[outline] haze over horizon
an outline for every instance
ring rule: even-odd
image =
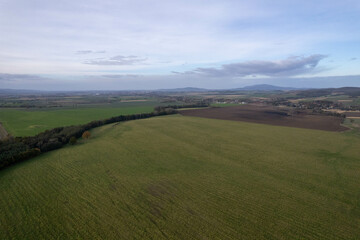
[[[84,1],[0,0],[0,88],[51,90],[104,90],[151,89],[193,87],[213,89],[235,88],[258,84],[268,84],[280,86],[317,88],[324,87],[360,86],[360,32],[358,28],[360,17],[360,2],[355,0],[306,2],[281,0],[275,1],[202,1],[198,0],[188,1],[138,1],[92,0]]]

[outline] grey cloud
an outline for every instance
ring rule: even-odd
[[[256,75],[273,77],[276,76],[294,76],[314,72],[319,62],[328,56],[317,54],[306,57],[300,57],[298,56],[290,57],[284,60],[278,61],[251,61],[239,63],[225,64],[220,67],[222,68],[198,68],[194,70],[182,73],[183,74],[197,74],[214,77],[242,77]]]
[[[354,61],[358,59],[359,58],[354,57],[350,59],[350,61]]]
[[[77,51],[76,54],[89,54],[93,52],[90,50],[80,50],[82,51]]]
[[[125,56],[119,55],[111,58],[106,59],[102,58],[98,59],[88,60],[82,63],[85,63],[83,64],[100,65],[129,65],[144,64],[144,63],[147,59],[148,58],[143,58],[136,56],[130,55],[132,56]]]

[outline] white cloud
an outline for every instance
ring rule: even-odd
[[[75,54],[90,54],[94,53],[95,54],[106,53],[106,51],[104,50],[99,51],[87,50],[80,50],[75,52],[77,53]]]
[[[148,59],[135,56],[131,56],[133,55],[127,56],[118,55],[107,59],[102,58],[98,59],[88,60],[84,62],[84,64],[99,65],[122,65],[128,65],[147,64],[144,62]]]
[[[220,1],[185,0],[181,1],[139,0],[102,0],[55,1],[37,0],[14,0],[3,2],[0,9],[0,72],[39,74],[72,74],[76,75],[93,74],[101,75],[106,71],[136,74],[154,71],[167,74],[174,70],[183,72],[198,68],[212,68],[211,64],[222,65],[259,59],[266,61],[284,58],[290,55],[310,54],[317,52],[337,56],[333,52],[335,48],[325,48],[318,52],[316,46],[324,46],[330,41],[342,43],[350,39],[359,39],[360,35],[354,24],[347,24],[358,19],[355,14],[358,9],[356,1],[318,1],[312,2],[279,0],[275,3],[263,0],[247,1],[228,0]],[[138,60],[122,59],[111,59],[118,55],[125,56],[141,56]],[[350,21],[337,14],[340,10],[351,16]]]

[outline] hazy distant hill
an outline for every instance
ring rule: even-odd
[[[241,88],[237,88],[236,90],[256,91],[275,91],[279,90],[283,91],[290,90],[298,90],[297,88],[285,87],[276,86],[267,84],[257,84],[259,85],[254,85],[248,86]]]
[[[37,94],[46,93],[46,91],[34,90],[15,89],[0,89],[0,95],[24,95]]]
[[[216,92],[227,91],[296,91],[297,95],[301,95],[305,97],[312,97],[330,95],[341,95],[360,96],[360,88],[358,87],[325,88],[312,89],[306,88],[297,88],[276,86],[267,84],[259,84],[257,85],[246,86],[241,88],[223,89],[210,89],[190,87],[168,89],[148,90],[107,90],[109,91],[101,90],[67,91],[51,91],[37,90],[15,89],[0,89],[0,95],[28,95],[59,94],[75,94],[73,95],[82,94],[97,94],[124,93],[128,94],[133,93],[160,92],[166,93],[167,92],[179,93],[192,92],[203,92],[212,91]]]
[[[183,88],[165,89],[161,89],[156,91],[167,92],[195,92],[214,91],[230,91],[228,90],[234,91],[232,90],[239,91],[278,91],[297,90],[301,90],[297,88],[285,87],[281,87],[272,85],[264,84],[257,84],[259,85],[255,85],[247,86],[242,88],[224,89],[217,90],[211,89],[199,88],[187,87]]]
[[[348,95],[354,97],[360,96],[360,88],[358,87],[343,87],[341,88],[330,88],[316,89],[312,89],[300,91],[297,94],[297,95],[305,97],[317,97],[331,95]]]
[[[161,89],[155,91],[168,92],[198,92],[209,91],[208,89],[200,88],[188,87],[184,87],[186,88],[182,88],[166,89]]]

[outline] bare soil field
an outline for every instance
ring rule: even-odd
[[[208,118],[228,120],[241,121],[265,124],[312,129],[315,129],[329,131],[344,131],[349,129],[341,125],[341,118],[333,116],[314,114],[304,111],[293,111],[289,109],[277,108],[272,106],[258,105],[242,105],[240,106],[217,108],[196,109],[180,111],[180,114],[187,116],[201,117]]]
[[[347,116],[346,117],[350,118],[355,117],[360,117],[360,111],[350,111],[352,112],[348,111],[343,113]]]

